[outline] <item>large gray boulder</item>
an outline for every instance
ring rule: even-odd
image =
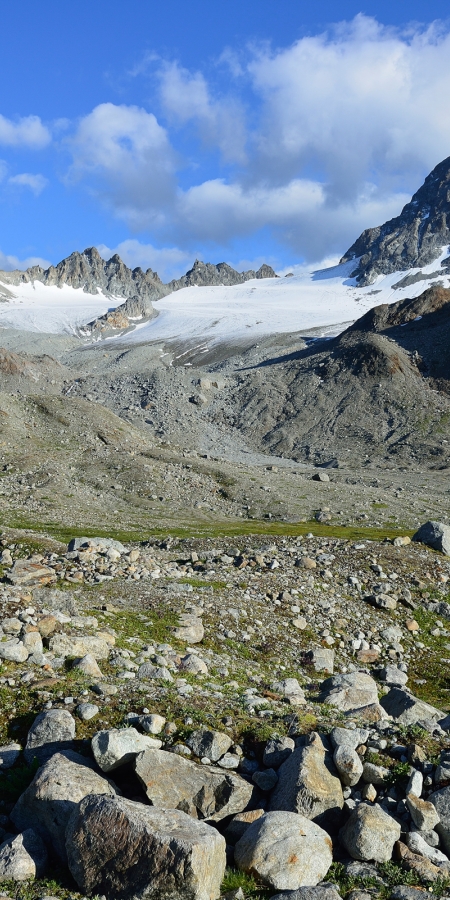
[[[56,708],[44,711],[36,717],[28,733],[24,754],[26,762],[30,765],[35,757],[41,764],[53,755],[68,750],[75,750],[75,745],[74,741],[76,728],[74,719],[68,710]]]
[[[45,874],[47,866],[47,851],[41,839],[30,827],[22,833],[3,842],[0,846],[0,882],[11,881],[22,882],[41,877]]]
[[[226,817],[243,811],[248,806],[254,790],[253,786],[233,772],[216,767],[199,765],[176,754],[160,750],[147,750],[136,757],[135,770],[149,800],[153,806],[163,809],[180,809],[192,816],[201,819],[206,818],[218,821]]]
[[[132,727],[127,728],[104,730],[97,732],[92,739],[91,744],[94,757],[100,769],[104,772],[111,771],[134,760],[139,753],[149,749],[159,749],[162,745],[161,740],[142,734]]]
[[[340,840],[346,850],[353,859],[364,861],[386,862],[390,860],[395,842],[399,840],[401,832],[400,824],[380,808],[379,804],[369,805],[361,802],[352,812],[349,819],[340,832]]]
[[[105,796],[89,796],[84,799],[73,813],[66,830],[66,844],[69,868],[82,893],[105,895],[111,900],[153,900],[216,900],[219,896],[221,883],[225,868],[225,840],[214,828],[203,822],[197,822],[180,810],[160,810],[122,798]]]
[[[225,733],[209,730],[204,728],[194,732],[184,741],[198,758],[206,757],[213,762],[218,761],[229,749],[233,742],[231,738]]]
[[[250,825],[236,845],[234,850],[235,862],[241,870],[254,874],[270,887],[276,889],[294,890],[304,885],[316,885],[325,877],[332,863],[332,843],[327,833],[315,823],[301,815],[294,813],[279,811],[273,811],[267,813]]]
[[[116,791],[107,780],[95,772],[86,759],[78,754],[72,753],[70,757],[59,754],[52,756],[38,771],[34,779],[19,799],[11,813],[11,818],[18,831],[32,827],[46,843],[62,860],[66,862],[65,841],[65,831],[69,818],[77,805],[86,795],[105,794],[115,795]]]
[[[378,703],[378,693],[377,684],[371,676],[362,672],[352,672],[333,676],[325,680],[321,685],[320,702],[330,705],[343,712],[347,712]]]
[[[436,810],[440,820],[435,829],[440,837],[442,848],[448,854],[450,854],[450,786],[446,786],[434,792],[428,797],[428,801],[432,803]]]
[[[412,538],[413,541],[420,542],[429,546],[436,550],[440,551],[446,555],[450,555],[450,526],[434,521],[428,521],[421,526]]]
[[[443,718],[444,713],[400,688],[392,688],[389,692],[382,697],[380,702],[382,707],[388,714],[394,718],[397,723],[407,726],[413,725],[421,721],[432,720],[438,720]]]
[[[270,809],[274,811],[280,810],[298,813],[326,828],[332,828],[338,825],[344,801],[341,784],[336,772],[331,755],[325,748],[319,734],[312,733],[304,746],[297,748],[281,766],[278,771],[279,780],[271,796]]]

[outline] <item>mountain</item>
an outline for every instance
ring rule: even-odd
[[[179,280],[174,280],[167,285],[173,292],[186,287],[197,286],[232,286],[243,283],[249,280],[253,279],[276,278],[276,274],[270,266],[263,264],[258,271],[250,270],[240,273],[235,270],[227,264],[223,262],[215,265],[195,260],[193,267],[183,276]]]
[[[450,156],[436,166],[426,179],[424,183],[405,206],[400,215],[377,227],[366,229],[343,256],[340,262],[357,261],[352,275],[360,286],[372,284],[378,275],[403,271],[413,268],[421,268],[434,262],[441,254],[444,247],[450,244]],[[450,268],[450,257],[441,262],[441,267],[432,273],[435,278],[447,273]],[[413,273],[407,282],[401,279],[399,286],[403,287],[421,280],[421,273]],[[423,277],[429,278],[430,274]]]

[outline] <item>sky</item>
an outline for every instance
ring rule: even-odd
[[[366,227],[373,227],[398,214],[430,170],[450,153],[450,10],[442,0],[359,0],[257,0],[188,0],[76,0],[17,0],[2,7],[2,58],[0,72],[0,268],[55,264],[75,250],[96,246],[106,259],[117,251],[128,265],[155,269],[164,281],[182,275],[197,257],[210,262],[225,261],[241,270],[269,263],[280,273],[337,260]]]

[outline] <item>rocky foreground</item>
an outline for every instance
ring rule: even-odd
[[[306,900],[370,899],[419,900],[424,890],[440,896],[450,890],[450,723],[449,708],[450,606],[448,599],[450,528],[429,523],[415,537],[379,542],[313,538],[241,538],[238,548],[225,539],[154,540],[127,546],[108,538],[76,538],[67,546],[3,534],[1,559],[0,682],[0,879],[6,896],[22,898],[85,896],[203,900],[259,895]]]

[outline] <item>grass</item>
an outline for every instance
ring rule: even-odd
[[[273,892],[269,890],[261,883],[257,881],[253,875],[231,868],[227,868],[224,877],[221,888],[221,894],[241,888],[244,894],[245,898],[253,898],[253,900],[257,900],[257,898],[268,898]]]
[[[106,528],[102,524],[95,528],[91,524],[84,526],[75,525],[69,526],[58,523],[32,519],[16,514],[3,514],[0,518],[0,526],[42,533],[64,543],[75,537],[111,537],[124,543],[141,541],[150,537],[164,537],[169,535],[181,538],[191,537],[208,538],[260,535],[287,536],[295,537],[310,533],[317,537],[338,538],[351,541],[366,540],[380,541],[398,536],[412,536],[413,530],[388,526],[378,527],[358,525],[322,525],[314,520],[295,524],[268,520],[223,519],[217,523],[193,521],[177,527],[169,521],[163,525],[157,525],[151,520],[141,524],[131,524],[126,528],[117,528],[111,525]]]
[[[450,650],[445,647],[450,644],[450,636],[434,636],[430,634],[430,630],[436,628],[436,620],[441,617],[418,606],[414,613],[414,617],[420,625],[419,639],[424,644],[426,649],[412,654],[409,670],[409,683],[414,693],[422,700],[445,711],[450,708],[450,669],[448,664],[442,664],[442,658],[450,659]],[[450,623],[441,619],[447,625],[450,632]],[[424,684],[416,683],[424,680]]]

